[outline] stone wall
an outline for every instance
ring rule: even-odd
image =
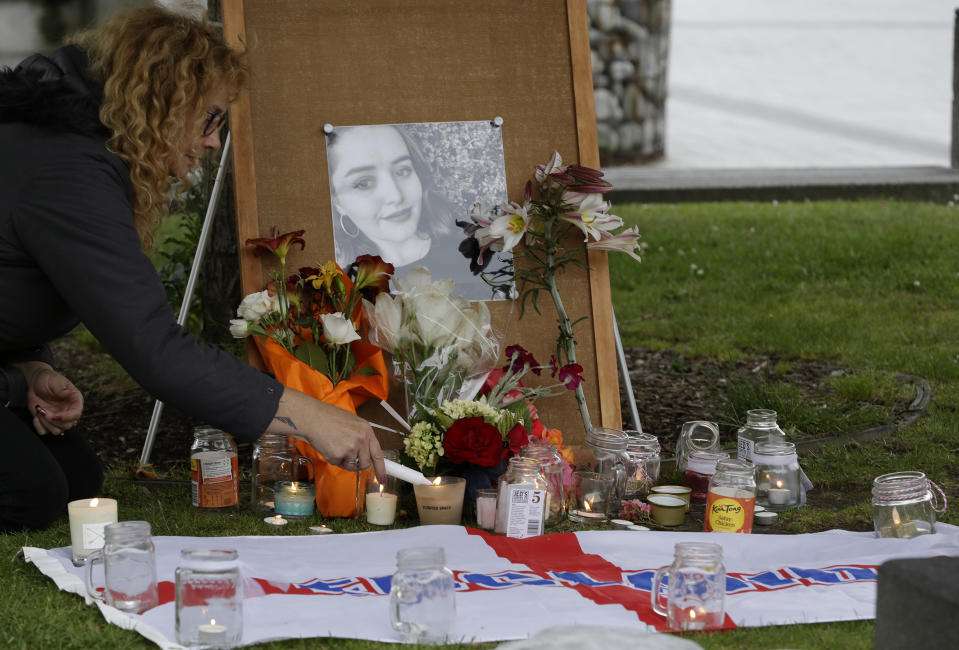
[[[601,163],[603,167],[652,162],[664,156],[670,13],[671,0],[587,0],[590,29],[591,56]]]

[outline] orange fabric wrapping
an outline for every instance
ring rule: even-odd
[[[266,367],[283,384],[327,403],[355,413],[358,406],[370,398],[387,399],[389,378],[382,352],[378,347],[361,341],[351,343],[357,367],[370,366],[378,371],[379,375],[365,376],[357,373],[334,386],[328,377],[297,359],[272,339],[253,337]],[[304,441],[295,440],[298,451],[313,462],[315,477],[317,507],[324,517],[352,517],[360,515],[364,506],[366,484],[372,474],[371,470],[356,472],[345,470],[327,463],[321,454]]]

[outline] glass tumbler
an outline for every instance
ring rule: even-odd
[[[220,648],[228,648],[239,644],[242,636],[242,579],[236,550],[198,549],[182,549],[180,557],[180,563],[175,573],[175,593],[176,599],[175,616],[177,642],[186,646],[199,645]]]
[[[451,570],[445,566],[445,551],[439,547],[417,547],[399,550],[396,557],[397,570],[391,578],[390,599],[391,624],[405,643],[443,643],[448,637],[456,614],[454,576]]]
[[[913,471],[904,471],[880,475],[874,479],[872,490],[872,506],[874,525],[877,537],[884,538],[910,538],[935,532],[936,513],[944,513],[946,509],[946,497],[940,488],[926,477],[923,472]],[[939,496],[943,498],[939,506]],[[938,493],[933,492],[933,487]]]
[[[141,613],[158,605],[155,553],[150,524],[144,521],[125,521],[107,525],[104,529],[105,539],[104,546],[88,556],[86,577],[87,591],[91,597],[105,601],[109,605],[124,612]],[[101,562],[104,567],[104,585],[102,593],[93,585],[93,566]]]
[[[681,542],[674,545],[674,563],[655,572],[650,594],[652,607],[656,613],[666,617],[669,629],[680,631],[716,629],[724,625],[725,570],[722,559],[722,547],[717,543]],[[663,605],[664,580],[666,606]]]

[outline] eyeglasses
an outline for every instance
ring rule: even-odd
[[[202,137],[207,137],[214,133],[222,125],[226,118],[226,113],[219,111],[211,111],[206,111],[208,117],[205,120],[202,131]]]

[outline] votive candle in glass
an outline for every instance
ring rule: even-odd
[[[365,507],[368,524],[388,526],[393,524],[395,520],[398,500],[396,485],[396,479],[392,477],[387,477],[387,482],[383,484],[379,483],[375,478],[370,482],[366,495]]]
[[[88,556],[98,549],[103,547],[105,538],[104,533],[105,525],[118,522],[117,501],[113,499],[99,498],[81,499],[68,503],[68,510],[71,538],[73,565],[78,566],[84,565]]]
[[[496,522],[497,492],[496,488],[484,488],[477,490],[476,507],[477,525],[481,528],[487,530],[493,530]]]
[[[298,481],[279,481],[275,483],[274,504],[275,513],[287,518],[304,518],[312,515],[315,501],[315,489],[310,483]]]
[[[461,522],[466,480],[461,477],[442,476],[431,478],[429,485],[413,485],[420,521],[422,525],[443,524],[457,525]]]

